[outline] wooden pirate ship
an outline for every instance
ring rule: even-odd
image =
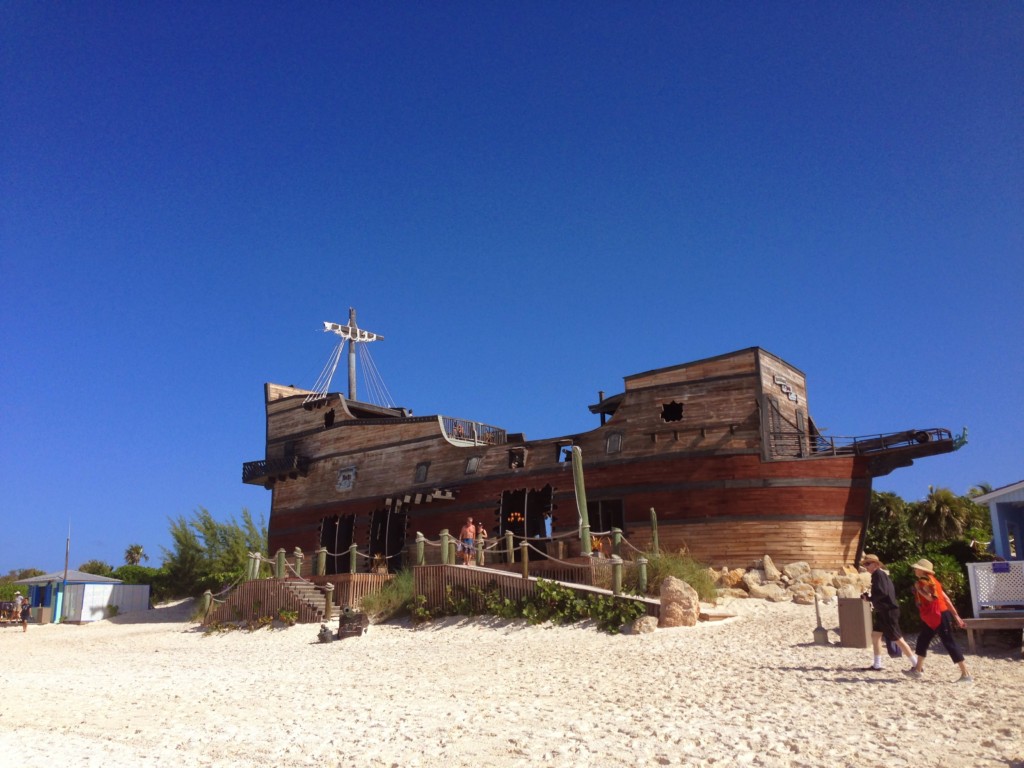
[[[961,441],[944,428],[913,429],[861,438],[834,438],[820,433],[809,410],[805,374],[759,346],[625,377],[623,392],[588,406],[600,425],[587,432],[537,440],[474,420],[443,415],[415,416],[405,409],[362,402],[356,399],[355,348],[381,337],[358,328],[353,310],[348,325],[324,324],[342,340],[314,390],[266,383],[266,451],[264,459],[243,464],[243,482],[264,486],[272,492],[269,532],[269,551],[328,549],[327,573],[347,572],[349,560],[340,556],[353,544],[397,570],[407,563],[417,531],[434,540],[445,527],[455,532],[468,515],[483,522],[492,537],[510,531],[542,546],[553,536],[579,529],[570,450],[579,445],[583,456],[588,513],[593,532],[621,528],[631,544],[642,549],[651,543],[651,508],[657,512],[659,542],[663,552],[685,548],[693,557],[714,566],[743,565],[768,553],[778,562],[806,561],[824,569],[852,563],[860,555],[873,479],[922,457],[954,451]],[[328,388],[346,341],[349,355],[349,398]]]

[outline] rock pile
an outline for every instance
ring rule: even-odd
[[[870,574],[845,565],[837,571],[814,569],[806,562],[794,562],[778,568],[768,554],[751,564],[746,568],[724,568],[717,570],[709,567],[708,572],[716,587],[718,597],[749,598],[758,598],[776,602],[793,602],[801,604],[813,604],[816,593],[820,600],[828,602],[837,597],[858,597],[870,588]]]

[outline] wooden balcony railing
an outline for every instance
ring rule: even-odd
[[[276,480],[294,479],[300,476],[307,476],[309,461],[306,457],[296,456],[283,458],[249,462],[243,464],[242,477],[243,483],[261,485],[265,485]]]

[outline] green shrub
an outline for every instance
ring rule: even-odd
[[[682,553],[672,554],[663,553],[655,554],[649,553],[644,556],[648,559],[647,573],[648,577],[647,594],[657,596],[662,581],[668,576],[673,576],[686,582],[697,592],[701,601],[712,602],[717,598],[716,588],[707,567]],[[635,576],[629,580],[635,587]]]
[[[411,570],[402,570],[395,574],[393,578],[385,584],[380,591],[363,597],[360,603],[360,608],[378,621],[386,621],[401,615],[412,615],[417,604],[414,600],[414,592],[413,575]]]

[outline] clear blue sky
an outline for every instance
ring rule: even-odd
[[[961,493],[980,481],[999,486],[1024,478],[1024,222],[1024,6],[1021,2],[865,3],[56,3],[10,2],[0,5],[0,422],[0,568],[61,569],[70,520],[73,567],[95,557],[119,566],[127,545],[140,542],[158,565],[172,519],[206,506],[219,519],[269,513],[270,492],[241,484],[241,463],[264,457],[263,382],[312,386],[334,346],[320,322],[344,320],[355,305],[361,325],[386,337],[370,349],[395,402],[416,411],[477,419],[538,439],[593,428],[597,390],[617,393],[625,375],[759,345],[807,373],[811,415],[834,436],[924,427],[969,428],[969,446],[877,480],[874,487],[917,500],[935,483]]]

